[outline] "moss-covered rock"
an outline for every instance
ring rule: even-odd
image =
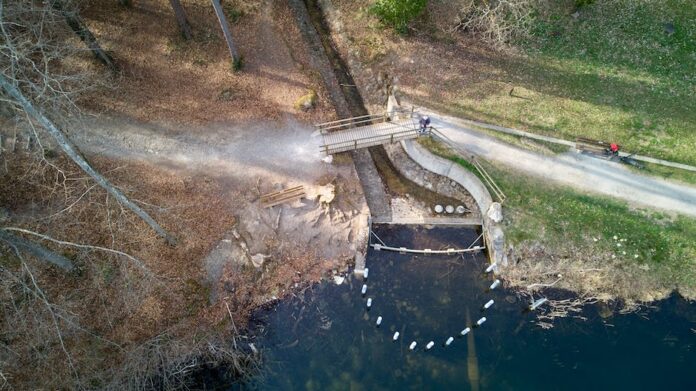
[[[307,111],[313,108],[317,101],[317,93],[313,90],[308,90],[307,94],[300,97],[294,103],[294,108],[297,110]]]

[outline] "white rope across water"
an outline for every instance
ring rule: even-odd
[[[485,246],[479,246],[481,245],[473,246],[483,237],[483,233],[476,239],[472,243],[469,247],[462,249],[449,248],[444,250],[422,249],[411,249],[404,247],[397,247],[387,246],[372,230],[371,233],[380,243],[371,243],[370,246],[374,249],[378,251],[384,250],[402,253],[423,254],[430,255],[443,254],[445,255],[462,254],[481,251],[485,249]]]

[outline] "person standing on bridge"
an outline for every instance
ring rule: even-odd
[[[430,125],[431,121],[429,117],[430,116],[425,115],[420,118],[420,133],[426,133],[428,128]]]

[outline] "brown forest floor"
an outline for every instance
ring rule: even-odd
[[[137,256],[158,278],[148,279],[121,257],[71,249],[44,242],[48,247],[75,259],[82,271],[79,275],[63,275],[33,262],[38,280],[53,304],[68,311],[82,328],[129,349],[164,334],[194,341],[205,335],[224,335],[231,330],[226,302],[230,306],[236,327],[243,327],[251,311],[270,296],[269,292],[289,292],[342,267],[335,261],[316,259],[311,250],[288,250],[283,262],[261,276],[252,268],[228,279],[235,288],[231,295],[211,306],[203,260],[234,225],[240,202],[245,196],[226,181],[215,176],[132,159],[125,160],[87,155],[93,165],[179,239],[177,246],[169,246],[131,213],[126,211],[91,182],[84,180],[85,175],[63,157],[47,157],[48,161],[67,173],[67,191],[56,181],[57,171],[20,151],[7,160],[0,176],[0,206],[11,214],[3,224],[23,227],[64,240],[112,248]],[[117,1],[90,1],[84,3],[81,14],[104,48],[112,54],[122,71],[78,100],[86,114],[159,125],[156,129],[199,129],[199,134],[187,135],[205,137],[206,124],[245,123],[257,121],[284,123],[289,119],[312,123],[335,118],[334,112],[317,76],[309,68],[309,54],[285,2],[259,1],[224,1],[228,16],[240,12],[231,25],[239,51],[244,57],[244,68],[232,73],[227,50],[209,0],[182,0],[195,36],[189,41],[182,40],[168,0],[134,1],[132,8],[122,8]],[[2,373],[12,376],[10,383],[24,388],[72,388],[71,373],[52,330],[23,333],[13,329],[10,310],[0,325],[11,333],[18,356],[9,367],[0,362]],[[125,355],[85,333],[76,332],[66,338],[66,346],[84,380],[102,381],[99,373],[114,373],[113,365],[125,362]],[[293,103],[311,90],[317,92],[319,100],[310,112],[297,111]],[[22,343],[34,339],[47,346],[42,360],[35,360],[31,346]],[[91,58],[85,56],[86,69],[99,67]],[[338,183],[354,192],[358,183]],[[68,209],[48,219],[41,218],[71,205]],[[3,265],[17,265],[0,256]],[[71,325],[60,323],[67,330]]]
[[[113,89],[99,91],[83,100],[93,111],[130,116],[138,120],[185,124],[230,121],[239,122],[263,118],[270,120],[294,116],[312,122],[331,117],[331,105],[326,99],[319,80],[309,71],[307,53],[287,7],[281,2],[251,1],[227,1],[224,6],[232,26],[232,32],[244,63],[242,71],[232,72],[229,54],[218,23],[209,1],[199,0],[182,1],[193,31],[193,39],[189,41],[183,39],[168,1],[164,0],[135,1],[132,8],[120,7],[117,2],[100,2],[84,8],[83,15],[103,46],[113,54],[122,71],[115,81]],[[319,106],[307,114],[292,107],[297,99],[307,94],[310,89],[319,94]],[[232,13],[240,15],[233,18]]]

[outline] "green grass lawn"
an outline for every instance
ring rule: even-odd
[[[448,110],[464,116],[571,140],[580,136],[618,142],[627,151],[690,164],[696,164],[696,0],[598,0],[593,4],[581,8],[577,17],[571,15],[575,10],[570,0],[551,7],[540,15],[531,39],[517,45],[523,54],[502,57],[498,66],[504,75],[483,80],[477,88],[462,91],[456,99],[446,103]],[[665,31],[665,22],[675,26],[672,34]]]
[[[561,248],[570,244],[579,247],[590,247],[613,253],[621,261],[649,266],[651,272],[667,286],[680,286],[686,291],[696,290],[696,219],[680,216],[672,218],[659,212],[632,209],[625,203],[605,197],[583,194],[567,187],[549,185],[537,179],[516,173],[509,173],[491,167],[487,167],[507,196],[504,206],[508,223],[505,229],[507,240],[514,244],[524,241],[539,241],[552,248]]]
[[[675,217],[655,211],[631,208],[624,202],[601,196],[585,194],[568,187],[549,184],[539,179],[516,172],[500,169],[493,165],[483,162],[487,170],[508,197],[504,202],[506,239],[514,245],[529,241],[538,241],[551,250],[560,250],[568,248],[591,248],[603,253],[613,253],[618,261],[643,267],[648,266],[651,273],[666,286],[679,286],[685,291],[694,292],[696,288],[696,219],[680,216]],[[473,166],[436,142],[423,142],[432,152],[456,162],[472,172],[476,172]]]

